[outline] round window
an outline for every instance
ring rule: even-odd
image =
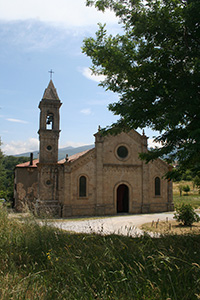
[[[48,145],[47,148],[48,151],[52,150],[52,146],[50,145]]]
[[[128,149],[124,146],[119,146],[117,150],[117,154],[119,157],[119,158],[123,159],[127,157],[128,155]]]
[[[49,180],[47,180],[46,183],[46,185],[51,185],[51,181]]]

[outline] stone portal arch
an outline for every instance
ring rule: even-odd
[[[117,191],[117,213],[128,213],[129,211],[129,189],[127,185],[126,184],[122,184],[118,186]]]

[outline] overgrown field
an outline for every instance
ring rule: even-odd
[[[194,188],[192,181],[181,181],[179,182],[174,182],[173,185],[173,199],[175,207],[180,205],[183,204],[191,204],[195,209],[200,208],[200,195],[198,190],[195,186]],[[184,191],[182,191],[182,195],[180,197],[180,192],[179,188],[184,186],[187,185],[190,187],[190,190],[187,195]]]
[[[88,299],[146,299],[151,300],[162,299],[200,299],[200,235],[174,236],[166,236],[159,238],[151,238],[147,236],[137,238],[125,237],[114,235],[107,236],[79,234],[69,234],[47,226],[39,226],[33,219],[22,222],[8,219],[6,211],[1,207],[0,212],[0,299]]]

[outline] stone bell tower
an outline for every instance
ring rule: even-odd
[[[60,115],[59,110],[62,104],[58,96],[52,80],[51,79],[47,88],[46,88],[42,99],[39,104],[40,113],[39,134],[40,147],[39,162],[37,165],[38,171],[38,197],[36,205],[36,210],[38,214],[45,213],[49,213],[52,215],[60,215],[61,205],[59,199],[59,184],[58,175],[59,171],[58,158],[58,145],[60,130]]]
[[[51,79],[47,88],[44,93],[43,97],[39,104],[40,112],[40,124],[38,133],[40,142],[40,150],[39,163],[57,163],[58,159],[58,144],[60,129],[59,130],[60,117],[59,110],[62,104],[58,96],[52,80]]]

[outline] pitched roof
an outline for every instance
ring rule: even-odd
[[[43,97],[43,99],[54,100],[59,100],[59,98],[55,87],[52,80],[51,79],[47,88],[46,87]]]
[[[27,161],[27,162],[16,165],[16,167],[33,167],[31,168],[36,167],[37,167],[37,163],[39,163],[39,159],[35,159],[34,161],[33,159],[33,163],[34,164],[30,165],[30,161]]]
[[[93,147],[93,149],[89,149],[73,155],[68,158],[68,162],[72,162],[76,160],[87,153],[88,152],[94,149]],[[34,161],[33,159],[33,163],[34,164],[30,165],[30,161],[16,165],[16,167],[30,167],[34,168],[32,167],[37,167],[38,162],[39,164],[39,159],[35,159]],[[64,164],[66,161],[66,159],[61,159],[63,160],[58,161],[58,164]]]
[[[71,156],[69,156],[68,161],[68,162],[72,162],[76,160],[87,153],[88,152],[94,149],[92,148],[93,149],[89,149],[75,154]],[[66,161],[66,159],[63,159],[58,162],[60,164],[64,164]]]

